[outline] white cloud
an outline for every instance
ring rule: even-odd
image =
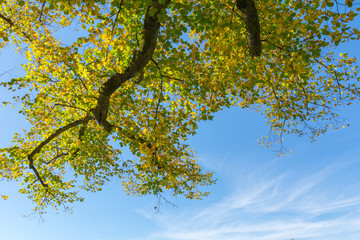
[[[152,220],[157,222],[159,227],[158,231],[147,236],[147,239],[186,240],[248,240],[252,239],[264,240],[317,239],[325,240],[346,239],[352,240],[360,239],[360,196],[360,190],[357,183],[342,189],[340,184],[333,186],[329,185],[329,181],[347,169],[336,164],[313,174],[309,174],[298,179],[292,177],[290,173],[285,174],[275,177],[261,177],[262,173],[249,173],[253,182],[248,183],[247,187],[241,186],[229,196],[224,197],[221,201],[201,209],[185,210],[178,215],[174,214],[168,215],[153,215]]]

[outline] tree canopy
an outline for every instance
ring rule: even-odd
[[[160,196],[163,191],[170,191],[175,195],[183,195],[188,198],[199,198],[208,195],[198,187],[215,183],[211,173],[202,171],[196,160],[196,154],[187,144],[188,137],[195,134],[199,122],[212,119],[215,112],[231,106],[255,109],[266,117],[274,139],[263,139],[265,144],[281,141],[284,134],[308,135],[312,138],[342,124],[336,112],[336,107],[358,101],[360,92],[358,82],[356,59],[345,53],[335,56],[334,51],[340,43],[360,39],[360,31],[351,24],[360,11],[359,4],[352,0],[341,1],[323,0],[316,1],[302,0],[172,0],[39,0],[0,0],[0,48],[12,47],[28,61],[23,66],[26,75],[0,83],[4,87],[15,92],[14,99],[3,103],[21,102],[20,114],[25,116],[31,127],[14,136],[13,145],[0,149],[0,179],[21,181],[21,191],[37,204],[35,210],[41,211],[50,204],[56,208],[62,204],[83,200],[80,190],[99,191],[106,182],[114,178],[120,178],[125,190],[130,194],[141,195],[152,194]],[[126,148],[134,155],[131,159],[122,159],[121,153]]]

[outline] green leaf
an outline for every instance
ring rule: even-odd
[[[118,0],[113,0],[111,3],[111,5],[115,7],[119,7],[120,5],[120,1]]]

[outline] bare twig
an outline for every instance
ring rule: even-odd
[[[42,5],[41,12],[39,18],[39,22],[41,22],[41,19],[43,15],[43,11],[46,4],[46,0]]]
[[[160,72],[160,74],[159,72],[160,76],[166,78],[174,80],[181,82],[185,82],[185,80],[181,79],[171,76],[170,76],[163,74],[161,69],[158,63],[157,63],[153,58],[149,60],[152,61],[156,66]]]
[[[112,26],[111,34],[113,34],[114,29],[119,15],[122,8],[122,5],[124,0],[122,0],[120,3],[119,8],[116,15],[115,19]]]
[[[58,106],[62,106],[76,109],[86,112],[88,112],[88,110],[78,107],[66,104],[57,103],[53,105]]]

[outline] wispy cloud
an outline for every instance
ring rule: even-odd
[[[189,240],[238,240],[247,239],[265,240],[316,239],[327,240],[344,239],[351,240],[360,239],[360,187],[355,183],[351,186],[341,188],[341,184],[331,187],[328,182],[338,175],[352,167],[350,164],[347,168],[334,165],[312,174],[308,174],[297,179],[292,177],[290,173],[284,173],[275,177],[262,177],[261,173],[251,173],[253,181],[245,186],[241,186],[228,196],[224,196],[223,200],[202,209],[188,210],[179,214],[163,215],[156,215],[151,217],[159,226],[158,232],[150,234],[144,239]]]

